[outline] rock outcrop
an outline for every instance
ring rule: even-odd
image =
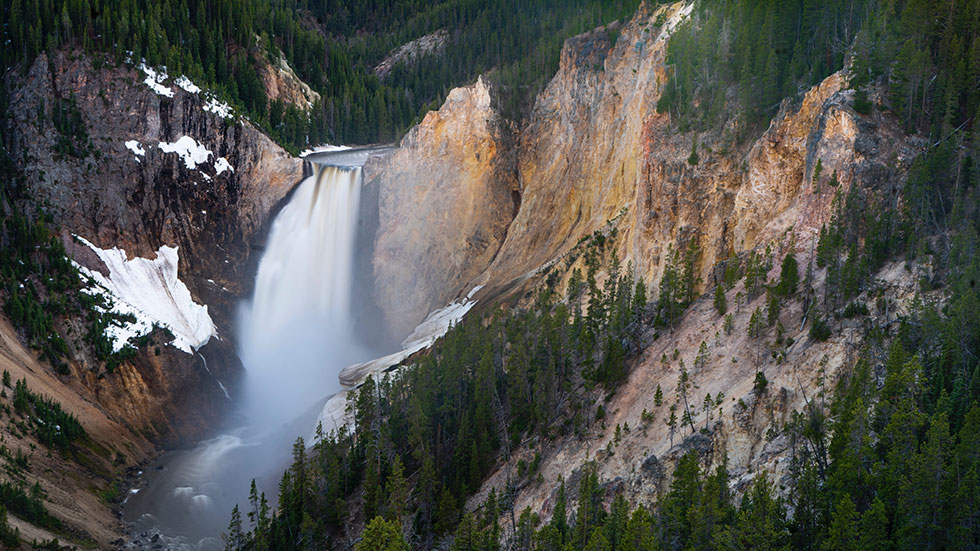
[[[263,63],[260,70],[260,74],[267,96],[270,101],[278,100],[286,104],[291,104],[305,111],[309,110],[320,98],[319,94],[297,76],[284,58],[280,57],[275,63]]]
[[[504,239],[516,206],[516,189],[505,148],[506,131],[491,104],[490,87],[482,78],[472,85],[453,90],[440,110],[431,112],[403,138],[399,148],[388,156],[371,159],[363,170],[366,185],[378,189],[378,225],[373,256],[376,302],[384,313],[392,333],[404,338],[436,305],[446,305],[473,279],[489,266]]]
[[[241,371],[235,352],[232,330],[236,303],[252,289],[249,258],[270,214],[301,177],[303,165],[249,123],[222,116],[220,103],[188,82],[158,82],[130,65],[112,67],[102,58],[60,52],[50,58],[41,54],[24,73],[8,73],[13,148],[24,170],[30,192],[52,217],[74,259],[92,269],[101,268],[71,240],[74,233],[102,248],[122,248],[130,255],[152,258],[161,245],[179,247],[179,276],[198,303],[207,304],[219,334],[200,350],[200,355],[189,355],[163,346],[162,357],[148,350],[104,379],[96,381],[89,358],[75,358],[70,369],[97,392],[98,399],[121,421],[158,442],[170,445],[196,437],[212,427],[227,400],[216,379],[232,384]],[[55,108],[78,118],[82,126],[67,134],[53,123]],[[74,143],[76,152],[65,152],[64,143]]]
[[[391,51],[380,63],[374,67],[373,72],[379,79],[384,80],[396,66],[403,64],[414,64],[419,58],[429,55],[437,55],[444,51],[450,40],[450,32],[446,29],[440,29],[400,46]]]

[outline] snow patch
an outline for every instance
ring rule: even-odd
[[[214,95],[209,95],[203,108],[207,112],[211,112],[223,118],[231,118],[233,115],[233,111],[230,105],[217,99]]]
[[[225,157],[220,157],[214,162],[214,167],[217,175],[223,174],[222,173],[227,170],[233,172],[234,172],[234,169]]]
[[[178,277],[178,247],[161,246],[154,259],[136,257],[128,260],[125,250],[117,248],[102,249],[76,234],[77,239],[94,251],[109,270],[109,276],[77,265],[82,273],[96,283],[92,286],[81,291],[90,294],[100,293],[109,295],[113,303],[113,311],[122,314],[131,314],[137,322],[120,327],[114,326],[107,328],[106,332],[113,341],[113,350],[118,351],[133,337],[139,337],[150,332],[155,323],[165,327],[174,335],[173,346],[187,353],[192,353],[208,342],[212,336],[216,336],[216,329],[208,313],[207,305],[195,304],[187,287]]]
[[[107,300],[110,308],[106,308],[96,305],[95,309],[102,313],[109,313],[124,317],[132,316],[135,321],[119,323],[118,319],[104,328],[104,334],[112,343],[112,352],[118,352],[130,344],[130,340],[144,336],[153,330],[153,321],[129,304],[119,300],[103,285],[99,283],[97,277],[103,274],[92,271],[73,261],[73,265],[78,269],[84,280],[91,282],[90,287],[82,288],[80,292],[92,296],[101,296]]]
[[[136,155],[135,160],[141,163],[140,156],[145,156],[145,150],[140,142],[134,140],[130,140],[125,142],[124,146]]]
[[[168,77],[167,73],[163,70],[159,72],[149,67],[144,62],[140,62],[139,69],[147,75],[143,82],[157,94],[171,98],[175,96],[172,89],[162,84]]]
[[[185,162],[185,166],[189,169],[195,169],[198,164],[202,164],[208,162],[208,158],[213,155],[205,146],[188,136],[184,136],[172,143],[165,142],[161,142],[157,145],[161,150],[167,153],[178,153]]]
[[[480,285],[470,290],[462,301],[455,301],[445,307],[431,312],[402,343],[402,350],[370,361],[349,366],[341,370],[338,377],[342,385],[350,389],[359,384],[368,377],[399,364],[412,355],[431,346],[465,316],[478,302],[471,298],[484,286]],[[330,397],[324,405],[316,423],[321,424],[326,434],[345,425],[350,425],[353,421],[345,411],[347,397],[350,390],[344,390]]]
[[[197,86],[188,78],[183,74],[174,81],[177,86],[189,93],[195,94],[199,93],[202,89]]]

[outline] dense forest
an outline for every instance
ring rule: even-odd
[[[505,0],[444,0],[440,2],[332,0],[218,0],[10,0],[0,10],[0,61],[5,69],[20,64],[23,71],[38,54],[72,47],[109,54],[114,63],[144,59],[149,66],[165,66],[172,75],[184,74],[197,83],[215,90],[290,149],[321,143],[376,143],[393,141],[428,110],[439,106],[450,89],[489,71],[500,86],[507,114],[517,117],[556,69],[563,39],[630,14],[639,0]],[[261,63],[276,63],[282,57],[322,98],[308,110],[268,99],[260,75]],[[382,80],[372,70],[394,48],[438,30],[447,30],[450,42],[440,55],[423,56],[415,63],[398,65]]]
[[[767,251],[729,260],[712,299],[720,317],[727,314],[725,289],[743,278],[748,292],[766,296],[767,311],[755,311],[749,331],[772,332],[772,311],[788,301],[802,301],[812,340],[830,339],[839,319],[865,316],[880,305],[856,301],[887,261],[898,259],[930,266],[932,275],[918,283],[923,297],[892,327],[868,325],[858,360],[830,389],[781,428],[794,441],[789,488],[776,488],[763,473],[736,498],[725,464],[706,472],[693,452],[681,458],[668,491],[651,507],[634,507],[618,495],[611,501],[589,464],[573,496],[562,481],[543,481],[537,473],[539,459],[519,465],[510,486],[471,511],[462,507],[494,462],[515,447],[580,431],[603,420],[602,398],[623,380],[645,327],[665,327],[680,319],[698,287],[689,268],[699,253],[694,245],[678,243],[668,256],[668,266],[653,298],[603,251],[601,234],[580,245],[612,276],[604,287],[593,284],[599,267],[574,274],[566,296],[556,296],[549,276],[532,306],[461,323],[417,363],[362,387],[352,403],[354,430],[319,435],[312,448],[297,440],[293,463],[283,476],[276,511],[258,494],[233,515],[226,537],[227,549],[297,549],[352,546],[359,551],[428,548],[440,541],[455,551],[586,549],[590,551],[766,549],[793,550],[976,549],[980,546],[980,356],[980,175],[976,169],[980,148],[974,117],[980,113],[980,2],[943,0],[702,1],[669,42],[670,77],[659,106],[683,132],[734,120],[738,140],[757,136],[785,99],[795,101],[810,86],[845,66],[856,112],[889,111],[909,132],[929,138],[912,164],[897,201],[889,190],[857,185],[842,193],[836,175],[814,174],[835,193],[833,220],[822,229],[816,254],[803,265],[787,254],[775,281],[766,278],[773,263]],[[547,523],[530,510],[513,510],[513,490],[523,484],[556,484],[558,499]],[[685,377],[672,396],[658,392],[654,402],[684,404]],[[671,431],[690,422],[690,414],[670,412]],[[760,372],[753,393],[769,392]],[[350,532],[360,521],[366,527],[360,535]]]
[[[749,132],[768,122],[784,98],[793,98],[848,64],[850,83],[856,91],[855,109],[866,114],[871,108],[867,86],[880,80],[887,84],[890,99],[886,107],[902,120],[907,130],[945,136],[972,120],[980,106],[980,46],[976,42],[978,9],[975,2],[944,0],[875,0],[781,1],[749,0],[736,2],[700,0],[692,17],[672,35],[669,51],[670,78],[657,109],[671,114],[684,127],[706,128],[736,117],[743,132]]]

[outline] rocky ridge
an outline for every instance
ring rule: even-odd
[[[776,278],[782,257],[793,251],[803,270],[810,263],[820,227],[831,220],[835,195],[856,185],[884,197],[893,196],[921,145],[905,137],[895,120],[879,110],[865,116],[854,111],[844,72],[833,74],[794,102],[786,100],[762,137],[746,143],[732,127],[698,133],[678,131],[668,116],[655,111],[661,88],[666,81],[666,44],[671,30],[691,12],[690,3],[657,7],[643,5],[632,21],[568,39],[562,51],[559,72],[537,99],[530,121],[522,128],[487,135],[482,121],[498,119],[491,102],[459,105],[450,101],[432,117],[445,132],[414,132],[402,143],[402,150],[369,171],[383,204],[401,205],[402,174],[425,174],[411,189],[418,198],[438,190],[438,200],[417,201],[410,210],[381,209],[373,267],[379,307],[401,327],[417,323],[426,313],[483,285],[475,297],[485,310],[502,301],[519,303],[550,275],[562,290],[574,268],[584,269],[584,256],[576,252],[583,238],[598,231],[608,238],[619,259],[655,290],[671,251],[696,240],[701,252],[697,266],[702,290],[712,290],[719,281],[725,260],[770,251]],[[843,321],[831,340],[819,343],[806,335],[802,305],[798,300],[783,307],[778,321],[785,329],[778,346],[774,328],[758,338],[745,337],[752,312],[764,306],[764,295],[747,302],[742,282],[727,294],[732,311],[731,337],[707,296],[695,301],[676,328],[660,334],[651,331],[629,378],[604,406],[610,415],[582,441],[571,437],[552,442],[528,442],[496,471],[470,503],[476,506],[490,489],[518,484],[517,511],[529,506],[548,517],[557,476],[573,472],[588,460],[597,460],[600,476],[636,501],[650,501],[664,488],[674,460],[690,448],[699,450],[707,466],[727,459],[734,475],[744,480],[763,469],[776,479],[785,475],[792,446],[784,427],[793,412],[822,396],[851,361],[867,325]],[[671,437],[665,427],[666,405],[657,410],[651,402],[659,384],[668,403],[675,403],[679,358],[692,366],[703,341],[710,353],[693,373],[696,432],[685,430]],[[890,305],[862,322],[871,326],[887,326],[911,301],[918,268],[892,264],[880,272],[861,302],[886,294]],[[470,242],[443,240],[437,250],[429,239],[461,233],[474,222],[466,209],[447,216],[446,205],[464,205],[482,201],[479,223],[504,230],[500,247],[472,248]],[[409,277],[396,273],[394,256],[425,263],[427,274],[454,274],[461,265],[479,273],[473,279],[451,278]],[[539,451],[544,485],[513,479],[518,460],[529,461]],[[483,147],[496,151],[493,164],[474,164],[473,136],[486,136]],[[699,408],[706,393],[724,392],[726,401],[708,415]],[[753,381],[759,370],[771,381],[765,391],[755,391]],[[507,188],[516,194],[512,202],[484,200],[487,192],[501,198]],[[695,165],[688,161],[693,140],[701,157]],[[479,83],[453,93],[472,94],[482,89]],[[415,295],[417,300],[397,304],[392,297]],[[467,177],[453,180],[459,166],[468,167]],[[826,274],[814,272],[817,286]]]

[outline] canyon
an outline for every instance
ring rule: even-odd
[[[834,216],[835,199],[856,185],[884,196],[895,195],[924,142],[907,136],[891,113],[875,110],[869,116],[855,111],[845,69],[833,74],[794,101],[784,100],[770,125],[755,140],[742,140],[736,127],[682,132],[656,107],[668,76],[666,59],[669,34],[691,13],[691,4],[643,5],[632,18],[566,40],[556,75],[536,98],[530,116],[521,125],[502,116],[493,82],[483,77],[454,90],[392,149],[370,155],[358,170],[360,185],[350,262],[353,328],[379,354],[395,351],[404,338],[406,350],[345,372],[335,388],[310,390],[324,400],[342,384],[349,391],[370,376],[411,361],[464,313],[472,317],[529,304],[545,286],[564,293],[576,270],[585,271],[584,247],[590,236],[604,236],[606,260],[614,257],[654,290],[674,252],[697,244],[698,297],[673,328],[644,330],[643,347],[621,389],[603,401],[607,417],[580,436],[528,442],[500,463],[467,504],[474,509],[491,493],[516,484],[515,510],[529,507],[547,520],[556,499],[554,482],[565,478],[573,492],[585,462],[595,461],[602,481],[635,503],[649,503],[664,491],[677,458],[693,448],[708,466],[726,462],[742,491],[756,472],[785,480],[793,444],[784,428],[810,401],[825,400],[833,382],[853,363],[868,325],[887,326],[909,309],[926,266],[889,263],[859,300],[886,302],[865,320],[834,320],[840,330],[824,343],[813,340],[803,328],[808,313],[801,300],[791,301],[778,316],[790,344],[774,347],[775,331],[750,338],[748,327],[753,312],[765,308],[765,295],[750,297],[742,281],[727,292],[732,324],[714,310],[709,292],[722,282],[726,262],[768,250],[775,278],[783,258],[792,252],[803,267],[811,266],[819,232]],[[206,305],[214,333],[188,353],[168,344],[162,334],[111,373],[97,372],[94,358],[76,357],[69,362],[70,376],[57,377],[24,347],[8,324],[2,324],[4,366],[76,414],[96,441],[124,457],[116,463],[103,457],[96,476],[79,467],[75,483],[59,490],[56,465],[37,476],[58,512],[102,547],[116,541],[125,529],[90,489],[129,476],[163,450],[189,446],[225,427],[243,386],[238,305],[252,296],[274,221],[308,178],[327,168],[287,153],[247,120],[218,108],[209,94],[126,63],[115,66],[95,56],[63,52],[39,56],[24,73],[10,76],[14,137],[30,192],[51,216],[70,257],[87,270],[112,278],[98,251],[119,249],[128,260],[161,258],[162,246],[175,249],[176,273],[195,305]],[[666,359],[679,358],[693,367],[694,402],[723,392],[725,401],[693,416],[699,431],[668,433],[665,408],[652,405],[657,387],[672,396],[680,374]],[[71,97],[85,122],[93,153],[81,159],[56,153],[56,135],[35,113]],[[316,99],[287,66],[278,65],[262,76],[275,96],[299,104]],[[542,481],[514,480],[520,462],[529,463],[538,454]],[[319,417],[344,426],[342,393]],[[423,324],[441,310],[450,320],[427,332]],[[759,371],[769,380],[764,390],[754,384]],[[323,407],[312,397],[298,409]],[[700,154],[696,164],[689,161],[693,142]],[[817,284],[826,271],[810,267]],[[711,352],[699,360],[702,342]]]

